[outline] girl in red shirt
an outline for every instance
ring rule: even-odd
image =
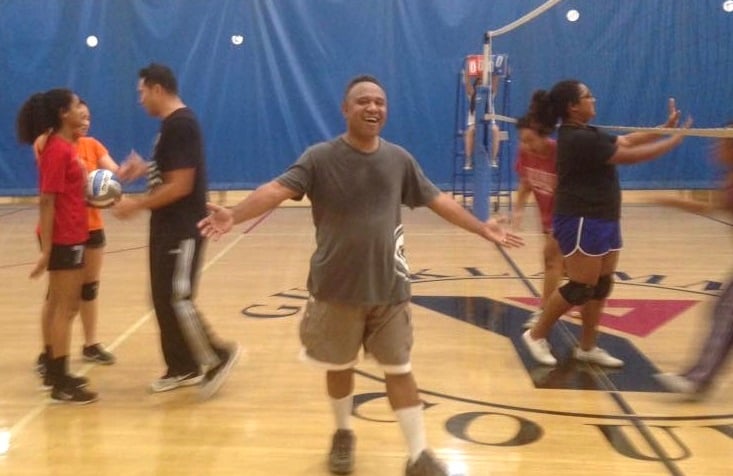
[[[49,276],[46,303],[50,318],[47,352],[49,356],[47,371],[48,382],[52,385],[51,397],[52,401],[83,404],[95,401],[98,395],[85,389],[88,382],[85,378],[70,375],[68,371],[68,360],[72,317],[79,311],[83,276],[85,242],[88,238],[87,216],[84,190],[87,174],[77,154],[74,144],[74,131],[83,124],[83,111],[79,98],[71,90],[59,88],[35,94],[24,103],[18,114],[16,125],[18,140],[31,146],[39,135],[51,131],[47,142],[39,157],[39,235],[41,246],[41,255],[30,274],[30,278],[38,278],[47,270]]]
[[[551,129],[544,128],[528,115],[519,119],[516,124],[520,141],[517,161],[515,166],[519,179],[516,204],[512,213],[512,225],[516,230],[521,229],[523,216],[529,196],[533,195],[539,211],[542,232],[546,238],[543,251],[544,271],[542,298],[543,306],[563,278],[563,258],[558,244],[552,233],[552,219],[555,191],[557,183],[556,162],[556,141],[550,137]],[[523,326],[529,329],[536,323],[543,311],[540,307]]]
[[[101,210],[88,206],[88,223],[89,237],[85,244],[84,265],[84,281],[82,287],[82,300],[80,310],[84,340],[82,354],[83,360],[108,365],[115,363],[115,357],[97,340],[98,302],[98,290],[104,249],[106,240]],[[75,143],[78,156],[88,173],[99,168],[116,172],[119,168],[104,145],[93,137],[87,136],[90,125],[90,112],[87,104],[80,99],[84,124],[74,131]],[[34,152],[38,161],[51,133],[49,131],[37,137],[33,144]],[[36,367],[41,377],[45,377],[48,358],[45,348],[49,342],[44,341],[44,351],[38,356]],[[47,338],[50,321],[48,310],[44,308],[41,322],[44,340]]]

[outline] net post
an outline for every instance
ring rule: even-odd
[[[484,221],[489,218],[489,209],[491,181],[489,150],[491,150],[491,135],[488,129],[485,117],[490,96],[491,91],[489,86],[482,84],[477,88],[475,109],[476,113],[476,122],[473,155],[473,203],[472,210],[474,215],[480,220]]]

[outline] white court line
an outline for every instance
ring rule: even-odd
[[[49,406],[46,400],[35,406],[10,428],[9,435],[11,441],[32,421],[45,409]],[[154,309],[151,309],[141,317],[108,346],[109,350],[113,350],[120,345],[132,335],[150,319],[154,314]],[[211,266],[227,253],[244,238],[246,232],[241,234],[217,254],[203,266],[202,271],[203,273]],[[88,363],[83,365],[78,373],[83,376],[96,364]],[[258,221],[255,226],[260,223]]]

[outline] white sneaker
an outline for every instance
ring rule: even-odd
[[[675,393],[679,393],[687,395],[695,395],[698,391],[698,385],[686,378],[682,376],[670,373],[661,373],[654,375],[654,378],[663,386],[668,390]]]
[[[529,329],[533,327],[539,320],[542,314],[542,309],[541,309],[534,311],[528,319],[523,323],[522,328],[525,329]]]
[[[587,351],[583,350],[579,347],[574,348],[574,356],[576,360],[594,364],[601,366],[613,368],[618,368],[624,366],[624,361],[612,356],[605,350],[597,346]]]
[[[557,361],[551,353],[550,350],[550,346],[547,340],[543,338],[543,339],[534,340],[530,335],[530,330],[528,330],[522,334],[522,338],[531,356],[540,364],[553,366],[557,365]]]

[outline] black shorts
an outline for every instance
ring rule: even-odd
[[[84,264],[84,256],[85,244],[70,245],[61,245],[53,244],[47,270],[52,271],[67,270],[83,268]]]
[[[86,248],[94,249],[99,248],[103,248],[106,244],[106,236],[103,229],[96,230],[89,230],[89,237],[85,244]]]

